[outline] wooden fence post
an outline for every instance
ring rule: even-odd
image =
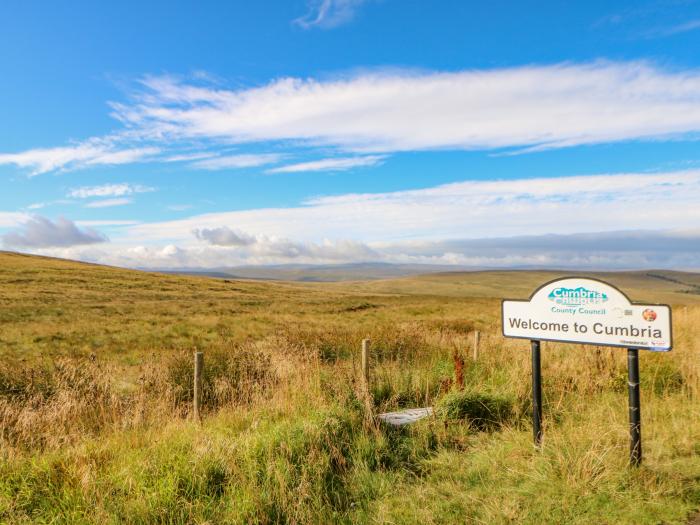
[[[194,354],[194,384],[193,407],[194,420],[201,421],[201,413],[200,411],[201,407],[202,387],[201,382],[203,366],[204,366],[203,359],[203,352],[196,351]]]
[[[462,390],[464,387],[464,364],[465,366],[464,358],[460,354],[459,349],[455,344],[455,349],[453,355],[453,360],[455,375],[455,382],[459,390]]]
[[[369,353],[370,339],[363,339],[362,342],[361,365],[362,369],[362,375],[365,387],[369,392],[369,378],[370,374],[369,367]]]
[[[374,409],[371,391],[370,390],[370,339],[362,339],[361,368],[362,382],[360,395],[365,406],[365,420],[366,424],[372,425],[374,421]]]
[[[477,362],[478,358],[478,355],[480,339],[480,333],[477,329],[474,334],[473,356],[473,361]]]

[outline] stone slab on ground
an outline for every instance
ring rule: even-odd
[[[414,423],[433,414],[433,407],[426,407],[424,408],[414,408],[393,412],[383,413],[378,415],[379,419],[390,425],[401,426]]]

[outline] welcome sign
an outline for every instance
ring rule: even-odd
[[[640,382],[639,375],[639,349],[665,352],[672,349],[671,309],[667,305],[633,304],[624,293],[607,283],[589,278],[568,277],[546,283],[536,290],[528,300],[503,300],[502,305],[502,330],[505,337],[529,339],[531,343],[532,359],[532,408],[534,446],[539,447],[542,441],[541,340],[619,347],[627,347],[630,445],[630,465],[639,466],[642,460]]]
[[[648,305],[631,303],[625,294],[609,284],[594,279],[570,277],[553,281],[545,284],[535,291],[529,300],[503,300],[502,305],[502,319],[503,335],[507,337],[644,349],[655,351],[670,351],[672,347],[671,308],[665,305]]]

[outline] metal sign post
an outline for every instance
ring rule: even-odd
[[[540,447],[542,439],[541,422],[541,409],[542,405],[541,386],[541,372],[540,343],[539,339],[531,341],[532,365],[532,408],[533,430],[533,436],[535,447]]]
[[[642,461],[641,422],[640,389],[638,350],[634,348],[628,348],[628,385],[629,407],[630,445],[630,464],[634,466],[640,465]]]
[[[671,310],[668,305],[652,305],[632,303],[623,292],[609,284],[595,279],[568,277],[546,283],[536,290],[528,300],[503,300],[502,305],[502,328],[504,337],[527,339],[531,341],[532,361],[532,375],[533,435],[535,446],[539,448],[542,442],[541,360],[540,351],[541,341],[550,341],[626,348],[628,352],[628,370],[630,449],[630,465],[637,466],[642,463],[641,421],[638,349],[665,352],[672,350],[672,333]]]

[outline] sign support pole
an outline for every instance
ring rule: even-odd
[[[628,383],[629,405],[630,446],[630,464],[635,467],[641,465],[642,459],[641,424],[639,370],[638,349],[634,348],[628,348]]]
[[[541,371],[540,344],[539,340],[531,340],[532,360],[532,408],[533,430],[534,446],[539,448],[542,440],[541,419],[542,398],[541,393]]]

